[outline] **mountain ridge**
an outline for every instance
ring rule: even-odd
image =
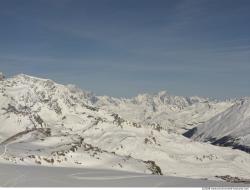
[[[195,140],[207,142],[210,142],[215,145],[228,146],[242,150],[246,152],[250,153],[250,98],[248,97],[242,99],[231,107],[211,119],[205,123],[192,129],[183,135]]]

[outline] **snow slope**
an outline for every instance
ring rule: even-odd
[[[151,163],[147,163],[143,160],[139,160],[118,155],[98,148],[90,144],[84,143],[84,133],[91,128],[97,128],[102,131],[107,127],[115,128],[120,127],[114,121],[114,116],[94,107],[87,105],[88,101],[85,97],[87,95],[78,89],[57,84],[50,80],[40,79],[24,75],[19,75],[15,77],[1,82],[0,103],[1,107],[0,114],[0,139],[2,147],[6,150],[2,157],[13,162],[31,162],[46,165],[56,164],[61,165],[76,166],[81,165],[81,162],[87,162],[86,167],[120,168],[122,164],[123,170],[140,171],[148,173],[152,173],[153,167]],[[79,149],[78,153],[74,153]]]
[[[101,106],[100,97],[96,97],[92,94],[81,90],[73,86],[66,86],[58,84],[50,80],[33,77],[21,74],[14,77],[0,81],[0,161],[6,163],[14,163],[18,164],[84,168],[112,169],[151,174],[196,178],[219,179],[214,176],[222,176],[229,175],[235,177],[250,178],[250,154],[224,147],[218,147],[205,143],[195,142],[166,127],[141,121],[140,117],[138,122],[118,114],[112,108],[108,109],[106,105]],[[205,102],[198,97],[191,100],[181,99],[175,102],[176,98],[168,98],[172,101],[161,101],[156,98],[153,102],[159,101],[155,109],[174,115],[176,113],[176,120],[180,123],[194,124],[199,120],[199,115],[204,115],[204,120],[227,106],[232,102]],[[135,116],[141,114],[140,110],[143,106],[147,110],[152,104],[140,99],[141,103],[131,102],[126,107],[124,102],[136,101],[134,100],[120,100],[120,107],[124,104],[125,109],[120,112],[125,114],[126,109],[132,109],[131,104],[140,106],[133,112]],[[155,112],[145,110],[149,114]],[[193,116],[190,121],[189,115]]]
[[[220,187],[247,186],[247,184],[238,183],[236,184],[223,182],[194,179],[149,175],[128,172],[124,172],[112,170],[91,169],[69,168],[63,168],[30,166],[12,165],[0,164],[0,186],[3,187],[214,187]]]
[[[231,146],[238,149],[248,152],[250,152],[250,98],[245,98],[240,101],[225,111],[214,117],[205,123],[189,131],[184,134],[188,137],[190,137],[195,140],[208,142],[208,141],[216,145],[227,146]]]

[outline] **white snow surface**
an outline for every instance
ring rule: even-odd
[[[48,167],[14,165],[0,164],[0,186],[3,187],[228,187],[239,186],[243,187],[248,185],[246,184],[235,184],[218,181],[214,181],[197,179],[190,179],[186,178],[174,177],[160,176],[128,172],[124,172],[116,170],[110,170],[78,168]]]
[[[235,142],[234,143],[250,147],[250,98],[243,98],[225,111],[221,113],[209,120],[205,123],[201,125],[197,126],[197,130],[196,133],[191,137],[194,139],[202,141],[207,141],[210,139],[215,139],[217,140],[227,136],[233,138]]]
[[[71,85],[65,86],[46,79],[42,79],[21,74],[14,77],[0,81],[0,162],[27,165],[34,165],[81,168],[112,169],[148,174],[161,174],[171,176],[216,180],[215,176],[229,175],[237,177],[250,178],[250,154],[229,148],[215,146],[183,137],[180,133],[200,123],[208,120],[234,104],[230,101],[220,102],[196,97],[192,98],[173,97],[164,92],[154,95],[141,95],[132,99],[120,99],[105,97],[98,97],[89,92],[85,92]]]

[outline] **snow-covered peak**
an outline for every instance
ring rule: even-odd
[[[26,107],[32,107],[33,111],[42,110],[46,108],[54,110],[58,114],[68,113],[71,110],[75,110],[82,109],[82,105],[87,105],[91,106],[92,104],[91,102],[94,96],[90,92],[85,92],[73,86],[67,86],[59,84],[49,79],[43,79],[23,74],[18,75],[7,79],[2,82],[1,87],[2,91],[2,95],[8,100],[4,101],[3,99],[3,103],[5,106],[11,105],[18,109],[18,108],[22,109]]]
[[[157,106],[162,105],[166,105],[173,106],[173,107],[181,109],[185,107],[190,106],[196,103],[200,103],[208,100],[200,97],[190,97],[176,96],[172,95],[166,91],[160,91],[160,92],[152,94],[140,94],[134,98],[133,99],[135,103],[140,104],[153,104]]]
[[[165,90],[162,91],[158,92],[158,96],[160,97],[164,97],[170,94]]]
[[[215,144],[226,146],[230,146],[250,152],[250,97],[245,97],[247,98],[243,98],[229,108],[223,112],[217,115],[203,124],[192,129],[186,133],[184,135],[200,141],[208,141]]]

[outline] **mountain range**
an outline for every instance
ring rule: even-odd
[[[133,98],[116,98],[105,96],[97,96],[90,92],[81,90],[73,85],[62,85],[48,79],[43,79],[22,74],[9,78],[0,77],[0,162],[20,164],[65,167],[112,169],[143,173],[204,179],[225,179],[221,176],[228,176],[250,179],[250,155],[248,150],[250,135],[249,125],[250,117],[249,98],[220,101],[207,98],[174,96],[165,91],[154,94],[141,94]]]

